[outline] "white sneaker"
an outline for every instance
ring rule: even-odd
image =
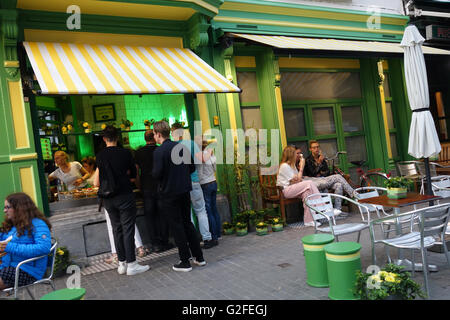
[[[147,265],[141,265],[137,263],[137,261],[133,262],[128,264],[127,272],[126,270],[127,275],[135,275],[149,270],[151,268]]]
[[[312,222],[304,223],[305,226],[310,227],[314,227],[316,225],[318,228],[321,224],[321,223],[317,221],[314,223],[314,221],[310,221]]]
[[[119,266],[117,270],[120,275],[122,275],[126,273],[127,271],[127,264],[124,260],[123,262],[119,261]]]

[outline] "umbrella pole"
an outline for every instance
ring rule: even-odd
[[[424,162],[426,174],[426,179],[427,183],[426,194],[429,195],[433,195],[431,183],[431,176],[429,164],[429,158],[424,158]],[[434,205],[434,201],[430,201],[428,205],[432,206]]]

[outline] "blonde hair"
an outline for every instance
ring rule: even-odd
[[[296,148],[293,146],[287,146],[283,149],[282,156],[280,167],[282,163],[286,163],[292,167],[294,167],[296,162]]]
[[[56,158],[56,157],[61,155],[65,157],[66,161],[70,160],[69,159],[69,157],[67,153],[63,151],[56,151],[54,154],[54,158]]]

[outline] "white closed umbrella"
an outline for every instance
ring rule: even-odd
[[[425,158],[425,163],[428,185],[431,186],[428,158],[437,154],[441,151],[441,147],[432,116],[429,110],[429,96],[427,76],[425,61],[421,46],[425,39],[421,35],[416,26],[411,25],[406,28],[400,45],[404,50],[404,60],[405,78],[410,106],[413,112],[412,117],[409,136],[409,140],[408,153],[415,158]],[[427,194],[431,194],[430,186]]]

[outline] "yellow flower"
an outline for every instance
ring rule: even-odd
[[[67,124],[67,129],[70,130],[74,129],[73,128],[73,126],[69,124],[68,126]]]
[[[84,122],[83,125],[83,127],[87,128],[89,126],[88,122]]]
[[[107,128],[106,127],[106,124],[102,124],[101,127],[103,129]]]
[[[120,124],[121,129],[122,128],[125,128],[125,125],[124,124]]]
[[[278,218],[274,218],[273,221],[274,224],[276,224],[280,221],[279,220]]]
[[[66,132],[67,130],[68,129],[64,126],[60,129],[62,129],[62,132]]]
[[[64,255],[64,251],[60,249],[58,249],[57,252],[58,255]]]
[[[387,277],[389,273],[385,271],[379,271],[377,275],[380,277],[386,278],[386,275]]]
[[[395,280],[395,277],[390,274],[385,277],[385,281],[390,282],[395,282],[396,278]]]

